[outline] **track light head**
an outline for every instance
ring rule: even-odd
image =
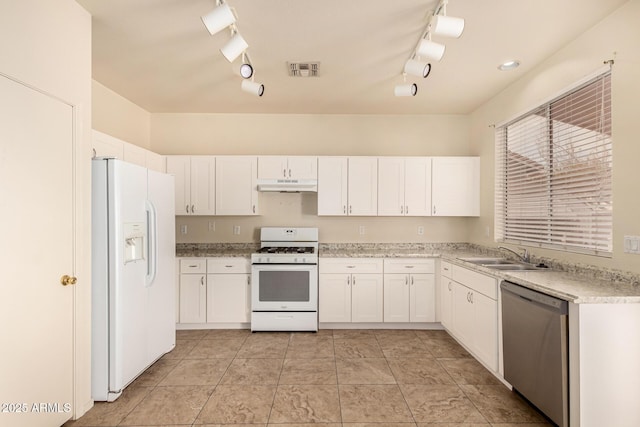
[[[213,35],[228,27],[236,22],[236,18],[227,2],[218,6],[212,11],[207,14],[202,16],[201,18],[205,26],[211,35]]]
[[[224,57],[230,62],[232,62],[244,52],[248,48],[248,44],[240,34],[236,32],[233,36],[220,50]]]
[[[431,31],[436,35],[455,38],[459,38],[464,30],[465,23],[464,19],[455,17],[440,15],[435,15],[431,22]]]
[[[394,89],[394,95],[398,97],[415,96],[417,93],[417,86],[414,82],[410,84],[404,84],[396,85]]]
[[[252,77],[254,72],[253,67],[250,63],[244,62],[246,63],[241,64],[239,68],[239,72],[241,77],[245,79],[251,78]]]
[[[436,61],[440,61],[445,53],[445,45],[438,43],[432,41],[428,39],[422,39],[419,44],[416,50],[416,56],[422,57]]]
[[[264,85],[260,83],[253,82],[252,80],[243,80],[241,84],[241,89],[244,91],[254,95],[260,97],[263,95],[264,91]]]
[[[414,59],[409,59],[405,64],[404,69],[404,73],[424,78],[428,76],[431,70],[431,64],[421,61]]]

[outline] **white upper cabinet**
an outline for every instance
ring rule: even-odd
[[[111,157],[123,160],[124,158],[124,141],[118,139],[111,136],[95,130],[92,131],[92,145],[94,157]]]
[[[359,216],[377,216],[377,206],[378,164],[378,159],[375,157],[348,157],[348,187],[347,191],[348,197],[348,215]]]
[[[318,157],[318,215],[331,215],[344,216],[348,215],[359,216],[373,216],[377,215],[378,158],[374,157]]]
[[[480,161],[478,157],[434,157],[432,165],[432,215],[437,216],[479,216],[480,194]]]
[[[347,215],[347,209],[348,199],[347,194],[348,172],[348,161],[347,157],[318,157],[318,191],[317,193],[318,215]]]
[[[317,157],[309,156],[290,156],[286,157],[280,156],[260,156],[258,159],[258,179],[288,179],[315,180],[318,178],[317,165]]]
[[[378,162],[378,216],[429,216],[431,212],[431,157],[413,157],[409,158],[393,157],[379,157]]]
[[[257,167],[257,157],[253,156],[219,156],[216,162],[216,215],[258,215]]]
[[[166,163],[167,173],[174,175],[175,179],[175,205],[176,215],[215,215],[216,211],[215,206],[215,176],[216,162],[214,156],[166,156]]]

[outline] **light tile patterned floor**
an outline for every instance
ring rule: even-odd
[[[192,330],[177,332],[177,347],[153,365],[126,389],[121,397],[113,403],[98,402],[82,419],[66,423],[64,427],[99,426],[156,426],[299,427],[303,426],[326,427],[454,427],[534,427],[548,425],[542,416],[493,377],[444,331],[384,330],[322,330],[317,333],[252,333],[247,330]]]

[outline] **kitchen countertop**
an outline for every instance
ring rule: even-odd
[[[390,243],[376,244],[370,243],[360,244],[350,243],[346,244],[320,243],[318,255],[322,258],[334,257],[381,258],[440,258],[454,264],[504,280],[508,280],[521,285],[577,304],[628,303],[640,303],[640,275],[631,273],[588,266],[577,265],[545,259],[535,260],[551,266],[551,270],[515,271],[500,271],[463,261],[458,258],[481,256],[504,256],[504,252],[499,254],[494,249],[463,243],[419,243],[397,244]],[[260,247],[257,243],[217,243],[215,244],[177,244],[176,249],[176,257],[248,257]]]

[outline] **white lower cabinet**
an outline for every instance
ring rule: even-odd
[[[195,324],[214,323],[245,323],[250,321],[250,262],[248,258],[237,257],[219,258],[184,258],[179,260],[180,270],[179,281],[179,323]]]
[[[382,259],[363,258],[322,258],[319,263],[319,322],[383,322],[383,264]]]
[[[435,322],[435,286],[434,261],[429,259],[384,259],[384,322]]]
[[[206,261],[203,259],[180,259],[179,292],[179,323],[206,323]]]
[[[481,361],[494,372],[498,372],[498,323],[497,280],[493,278],[453,264],[452,269],[452,279],[442,278],[443,290],[443,319],[447,318],[446,322],[445,327]],[[444,313],[448,309],[444,305],[450,301],[451,316],[447,317]]]
[[[251,304],[250,299],[250,289],[251,281],[249,260],[245,258],[217,258],[207,260],[207,310],[206,319],[207,323],[245,323],[250,321]]]
[[[445,328],[451,330],[453,325],[453,281],[451,277],[452,264],[441,260],[440,271],[440,321]]]

